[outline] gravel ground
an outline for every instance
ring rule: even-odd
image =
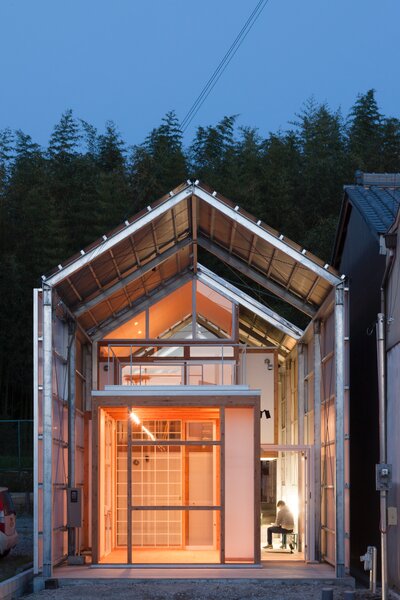
[[[196,583],[188,583],[181,580],[173,582],[153,581],[146,583],[131,582],[118,584],[108,583],[71,585],[52,590],[46,590],[23,596],[24,600],[63,600],[67,599],[82,600],[127,600],[133,598],[137,600],[320,600],[323,586],[319,581],[314,584],[274,584],[270,582],[262,584],[255,582],[250,584],[237,582],[233,583],[220,583],[204,581]],[[31,560],[32,554],[32,516],[20,514],[17,518],[17,528],[19,535],[18,545],[7,558],[11,565],[12,561],[26,557]],[[357,600],[378,600],[381,596],[372,594],[366,590],[356,590],[355,596]],[[344,596],[343,588],[334,589],[334,600],[342,600]]]
[[[176,581],[168,583],[162,582],[152,582],[151,585],[141,583],[125,584],[106,584],[76,585],[64,587],[54,590],[45,590],[24,597],[24,600],[45,600],[49,599],[62,600],[68,599],[81,600],[96,600],[109,599],[127,600],[133,598],[137,600],[273,600],[320,600],[323,586],[319,584],[269,584],[265,586],[259,584],[223,583],[200,582],[195,584],[190,584]],[[365,590],[356,590],[355,596],[356,600],[378,600],[381,596],[372,594]],[[341,600],[345,597],[343,588],[334,590],[334,600]]]

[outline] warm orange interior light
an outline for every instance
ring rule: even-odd
[[[142,430],[148,435],[151,440],[155,441],[156,438],[155,437],[146,427],[142,425]]]
[[[132,421],[133,421],[138,425],[140,425],[141,422],[138,416],[132,410],[130,413],[130,417]]]
[[[129,418],[137,425],[141,425],[142,431],[152,440],[155,441],[155,437],[143,424],[142,426],[141,423],[140,419],[134,411],[130,411]]]

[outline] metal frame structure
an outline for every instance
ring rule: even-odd
[[[56,310],[61,306],[75,332],[67,359],[69,371],[67,404],[69,412],[68,459],[68,485],[78,484],[75,477],[76,425],[76,377],[80,368],[84,372],[84,409],[90,420],[91,392],[98,390],[97,369],[98,345],[105,335],[187,282],[199,280],[234,303],[240,341],[255,346],[275,347],[291,381],[291,433],[284,442],[299,447],[311,446],[313,454],[315,497],[314,513],[315,541],[313,552],[317,560],[321,555],[319,502],[321,453],[321,416],[324,361],[320,357],[321,347],[320,332],[333,310],[334,326],[329,333],[333,347],[335,386],[333,400],[335,408],[335,555],[333,559],[338,576],[343,576],[348,562],[346,556],[347,514],[346,495],[347,475],[345,471],[347,444],[345,421],[348,399],[345,377],[347,356],[346,343],[346,296],[344,278],[328,265],[204,185],[188,182],[174,190],[121,226],[43,277],[43,303],[40,309],[36,290],[34,306],[35,497],[43,513],[43,531],[39,531],[40,514],[35,508],[35,570],[47,578],[52,576],[53,502],[52,455],[53,441],[53,370],[55,323],[59,317]],[[305,333],[263,304],[198,263],[198,245],[311,318]],[[313,432],[308,431],[309,397],[312,378],[314,419]],[[74,347],[79,336],[83,340],[79,355],[85,355],[84,366],[77,364],[78,350]],[[76,541],[71,530],[69,537],[69,553],[74,551]],[[245,390],[235,385],[228,393],[243,395]],[[313,349],[313,364],[307,364],[309,348]],[[41,310],[43,337],[39,335],[39,314]],[[150,390],[140,390],[143,399],[149,396]],[[214,390],[202,388],[212,397]],[[41,489],[39,474],[44,470]],[[127,390],[117,390],[122,398]],[[177,395],[185,394],[185,390],[178,390]]]

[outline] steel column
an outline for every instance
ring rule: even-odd
[[[132,423],[130,415],[131,407],[128,411],[127,422],[127,563],[132,565]]]
[[[83,345],[84,369],[85,380],[84,393],[84,399],[83,410],[87,411],[91,410],[91,402],[92,380],[92,346],[88,344]]]
[[[336,577],[345,577],[345,508],[344,504],[345,486],[344,441],[345,443],[344,429],[345,425],[344,420],[345,413],[344,408],[345,393],[344,386],[345,359],[344,354],[344,284],[342,283],[336,287],[335,294],[335,378],[336,382],[335,409],[336,469],[335,485],[336,505]]]
[[[53,365],[52,338],[52,288],[44,283],[43,288],[43,574],[44,578],[51,578],[53,569],[52,560],[53,534],[53,520],[52,507],[53,503],[52,456],[52,388],[53,380],[52,369]]]
[[[98,342],[94,341],[92,344],[91,361],[92,359],[91,378],[91,390],[98,390]]]
[[[304,356],[304,344],[299,343],[297,348],[298,358],[298,370],[297,393],[298,415],[297,413],[298,424],[297,443],[300,445],[304,444],[304,425],[305,403],[304,376],[305,375],[304,370],[305,365]]]
[[[304,343],[299,343],[297,347],[297,444],[300,445],[304,444],[304,414],[305,410],[304,375]],[[310,494],[307,498],[305,494],[306,484],[306,469],[303,469],[303,458],[308,458],[298,454],[298,461],[299,485],[298,489],[299,507],[304,506],[304,513],[299,512],[298,532],[306,531],[306,526],[305,524],[308,519],[306,513],[311,501]],[[306,543],[305,552],[309,553],[310,545]],[[300,539],[300,548],[304,543],[305,539]],[[304,559],[308,559],[307,554]]]
[[[37,575],[39,571],[39,551],[38,544],[39,530],[38,526],[39,514],[39,463],[39,391],[39,351],[38,347],[39,341],[38,321],[39,315],[38,309],[39,301],[38,296],[39,290],[34,288],[33,295],[33,413],[34,417],[33,434],[33,463],[34,469],[33,474],[34,478],[33,497],[33,559],[34,575]]]
[[[314,403],[314,530],[315,534],[314,543],[316,560],[321,560],[321,351],[320,330],[321,322],[318,320],[314,322],[313,343],[313,349],[314,363],[313,367],[314,373],[313,383],[314,383],[313,391]]]

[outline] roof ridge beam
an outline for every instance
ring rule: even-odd
[[[309,304],[305,303],[298,297],[278,284],[269,279],[254,269],[238,258],[232,255],[226,250],[215,243],[200,235],[198,238],[198,244],[219,258],[227,264],[271,292],[275,295],[293,306],[310,317],[313,317],[316,313],[316,309]]]
[[[105,239],[101,244],[93,248],[79,257],[69,264],[61,268],[60,271],[43,280],[50,285],[55,286],[72,274],[103,254],[108,251],[123,240],[132,235],[140,229],[154,220],[184,200],[193,192],[193,185],[188,185],[186,188],[169,198],[154,208],[151,208],[148,212],[119,231],[110,237]]]
[[[141,278],[154,268],[160,265],[173,256],[192,243],[191,237],[189,237],[175,244],[167,250],[163,252],[156,257],[135,270],[129,275],[121,279],[117,282],[88,301],[80,304],[72,311],[76,317],[78,317],[87,312],[102,301],[105,301],[112,295],[128,285]]]
[[[194,193],[202,200],[203,200],[220,212],[262,239],[318,275],[332,285],[336,286],[341,283],[340,277],[330,272],[322,266],[317,264],[307,256],[289,245],[283,240],[278,238],[269,232],[260,225],[258,225],[242,214],[237,210],[227,205],[201,188],[195,185]]]

